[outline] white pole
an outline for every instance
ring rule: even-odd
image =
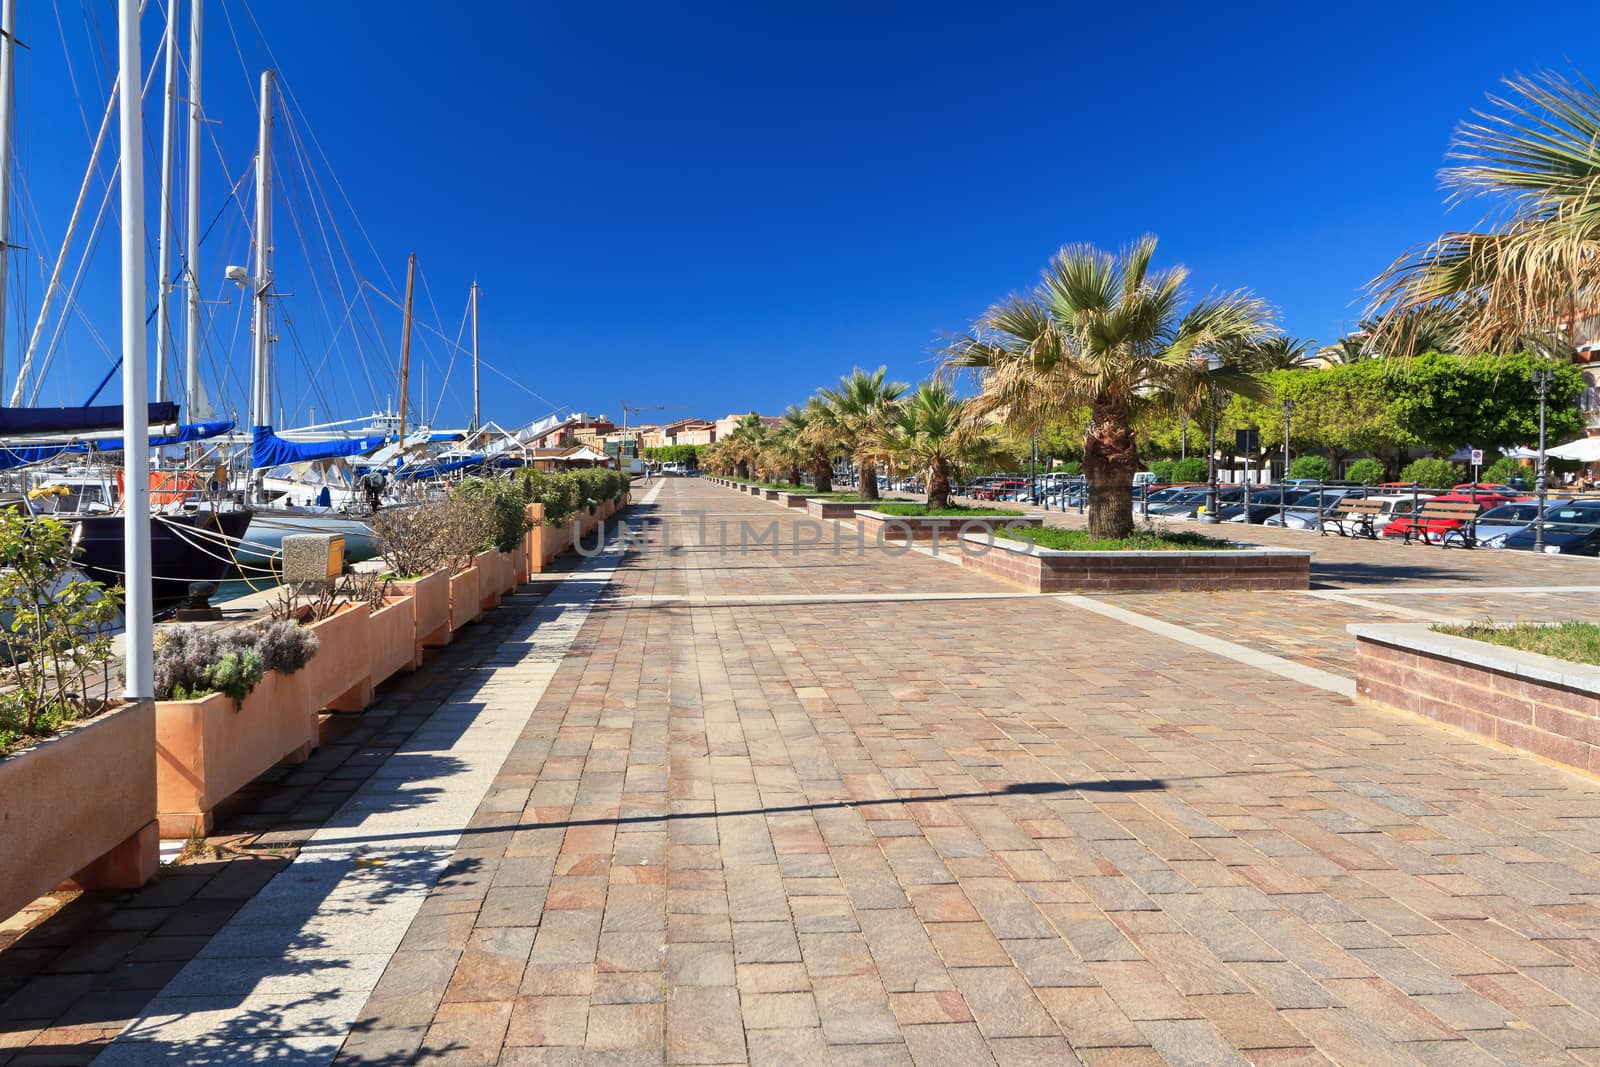
[[[14,101],[15,17],[15,0],[4,0],[0,5],[0,74],[0,379],[3,379],[5,347],[7,333],[5,317],[7,297],[10,246],[9,235],[11,152],[11,131]]]
[[[479,349],[478,342],[478,310],[479,288],[475,280],[472,284],[472,343],[473,365],[473,406],[471,430],[476,431],[481,424],[480,413]]]
[[[167,379],[167,352],[170,340],[169,305],[172,247],[174,240],[171,209],[177,85],[176,56],[176,34],[178,2],[169,0],[163,43],[165,70],[160,188],[158,207],[158,262],[155,367],[156,397],[163,402],[170,397]]]
[[[200,334],[199,244],[200,194],[200,167],[202,135],[201,87],[202,19],[203,0],[192,0],[190,25],[188,143],[186,217],[187,317],[185,339],[185,405],[190,421],[198,421],[211,414],[203,400],[199,368]]]
[[[144,269],[145,231],[142,198],[142,113],[139,93],[140,43],[137,0],[119,0],[119,52],[120,82],[119,125],[121,152],[120,187],[122,235],[121,260],[122,364],[125,465],[124,521],[126,598],[125,603],[125,696],[132,700],[153,698],[153,610],[151,580],[146,334],[144,313],[146,289]]]
[[[268,296],[272,282],[271,271],[271,176],[270,172],[273,71],[262,72],[260,87],[260,108],[256,178],[256,251],[253,284],[254,296],[253,320],[254,349],[251,414],[252,429],[272,424],[271,404],[269,314]],[[258,490],[261,483],[261,472],[255,472],[252,480]]]

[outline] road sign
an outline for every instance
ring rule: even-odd
[[[1481,466],[1484,460],[1484,451],[1480,449],[1472,449],[1470,453],[1470,459],[1471,463],[1474,467]]]

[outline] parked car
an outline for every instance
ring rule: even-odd
[[[1191,486],[1179,489],[1171,496],[1162,500],[1159,493],[1152,497],[1146,512],[1150,515],[1185,517],[1184,512],[1191,516],[1196,509],[1204,506],[1208,488]]]
[[[1371,532],[1379,535],[1396,518],[1411,513],[1418,500],[1409,494],[1374,494],[1363,499],[1380,504],[1381,509],[1377,514],[1350,517],[1336,516],[1324,518],[1322,524],[1323,531],[1349,536],[1357,536],[1366,533],[1369,520]]]
[[[1326,513],[1344,499],[1369,496],[1369,491],[1363,486],[1337,486],[1306,492],[1293,501],[1292,506],[1286,509],[1281,517],[1275,511],[1262,522],[1263,526],[1274,526],[1304,530],[1316,530]]]
[[[1600,501],[1575,501],[1548,508],[1544,514],[1543,551],[1549,554],[1600,556]],[[1505,537],[1501,547],[1510,550],[1535,551],[1536,532],[1531,525]]]
[[[1507,537],[1529,527],[1539,513],[1537,501],[1518,501],[1497,506],[1481,514],[1476,525],[1476,533],[1480,547],[1493,548],[1503,548]],[[1566,500],[1547,501],[1547,511],[1568,504]]]
[[[1254,487],[1251,492],[1248,517],[1246,517],[1246,506],[1242,500],[1225,507],[1219,507],[1219,520],[1225,522],[1246,522],[1259,524],[1266,518],[1277,513],[1281,501],[1284,507],[1292,506],[1295,501],[1305,494],[1304,490],[1292,485],[1286,484],[1280,486]]]
[[[1419,507],[1417,515],[1396,516],[1384,529],[1383,537],[1422,536],[1424,540],[1435,542],[1466,525],[1461,520],[1449,519],[1426,519],[1421,516]],[[1476,504],[1486,510],[1505,504],[1516,502],[1514,496],[1480,491],[1473,493],[1446,493],[1429,498],[1431,502]]]

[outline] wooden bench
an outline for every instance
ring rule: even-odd
[[[1374,518],[1383,514],[1383,504],[1379,501],[1352,497],[1342,499],[1332,514],[1324,518],[1320,532],[1326,537],[1330,521],[1339,536],[1364,536],[1375,540],[1377,535],[1374,526]]]
[[[1425,543],[1434,543],[1448,548],[1453,541],[1464,548],[1476,547],[1475,522],[1482,509],[1480,505],[1466,502],[1427,501],[1422,504],[1405,531],[1404,542],[1408,544],[1415,538]]]

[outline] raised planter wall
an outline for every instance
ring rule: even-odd
[[[983,534],[969,533],[958,550],[963,567],[1029,591],[1045,593],[1076,592],[1303,590],[1310,588],[1310,551],[1270,548],[1184,551],[1066,551],[1045,549],[1033,544],[995,536],[993,543]]]
[[[418,665],[418,647],[416,641],[416,600],[411,596],[388,597],[385,607],[370,613],[371,684],[375,687],[401,671],[415,670]]]
[[[859,511],[870,510],[873,506],[872,502],[808,499],[804,505],[808,514],[814,517],[828,519],[853,519]]]
[[[778,499],[784,506],[793,509],[806,509],[810,494],[802,493],[784,492],[779,494]]]
[[[1424,624],[1354,624],[1347,628],[1357,639],[1357,694],[1360,699],[1416,714],[1561,764],[1600,774],[1600,668],[1436,632]]]
[[[154,702],[144,701],[98,715],[30,748],[0,760],[0,918],[9,917],[37,897],[69,881],[82,888],[135,888],[155,875],[159,860],[156,768],[152,755],[156,745],[156,715]]]
[[[499,605],[502,588],[499,571],[498,552],[492,549],[475,555],[473,564],[478,573],[480,612],[492,611]]]
[[[937,540],[954,543],[964,533],[981,531],[1006,526],[1043,526],[1043,519],[1019,514],[1014,517],[990,516],[902,516],[886,514],[868,509],[855,512],[855,520],[864,538],[873,543],[880,539],[886,542],[911,540],[919,542]]]
[[[317,636],[320,647],[309,663],[292,677],[300,681],[313,710],[360,711],[371,703],[373,696],[373,628],[371,622],[371,608],[365,604],[355,604],[307,627]]]
[[[395,581],[390,588],[401,595],[409,595],[414,599],[415,642],[419,650],[425,647],[441,647],[449,644],[451,638],[450,617],[450,576],[446,570],[441,569],[423,577],[406,581]]]
[[[478,568],[470,567],[450,577],[450,628],[453,634],[471,623],[476,621],[482,612]]]
[[[155,703],[156,787],[161,838],[182,838],[211,830],[215,807],[278,762],[304,760],[317,743],[318,723],[316,708],[307,695],[306,669],[289,676],[269,671],[239,706],[227,695],[215,694],[196,700]]]

